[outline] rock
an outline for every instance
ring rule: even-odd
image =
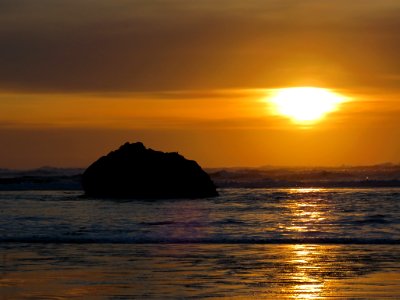
[[[136,143],[127,143],[121,146],[118,150],[110,152],[107,156],[103,156],[86,169],[82,177],[82,185],[86,195],[96,197],[133,198],[161,199],[164,198],[198,198],[216,196],[218,195],[214,184],[206,172],[194,161],[186,159],[177,153],[166,153],[146,148],[141,142]]]

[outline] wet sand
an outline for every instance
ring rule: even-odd
[[[308,244],[280,245],[156,244],[129,245],[113,244],[3,244],[1,248],[2,258],[0,282],[0,291],[1,299],[175,299],[216,299],[220,298],[239,299],[277,299],[281,298],[306,299],[349,298],[365,299],[388,298],[395,299],[400,296],[400,245],[316,245]]]

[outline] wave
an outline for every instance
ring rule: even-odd
[[[143,238],[111,237],[107,238],[87,237],[4,237],[0,239],[0,243],[10,243],[63,244],[247,244],[251,245],[264,244],[329,244],[348,245],[352,244],[367,245],[400,245],[400,239],[373,239],[351,238],[281,238],[277,239],[249,238],[209,238],[187,239],[179,239]]]

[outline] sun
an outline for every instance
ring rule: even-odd
[[[308,124],[313,123],[322,119],[329,113],[337,110],[340,104],[346,101],[346,97],[338,94],[327,89],[314,87],[295,87],[291,88],[285,88],[275,91],[268,101],[272,104],[274,113],[290,118],[293,122],[297,123]]]

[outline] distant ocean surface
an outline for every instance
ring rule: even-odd
[[[0,299],[183,299],[218,298],[259,299],[293,298],[298,299],[343,297],[360,299],[383,297],[396,299],[400,297],[400,188],[358,189],[261,189],[229,188],[220,190],[221,197],[192,200],[159,200],[155,201],[102,199],[84,199],[79,191],[0,191]]]

